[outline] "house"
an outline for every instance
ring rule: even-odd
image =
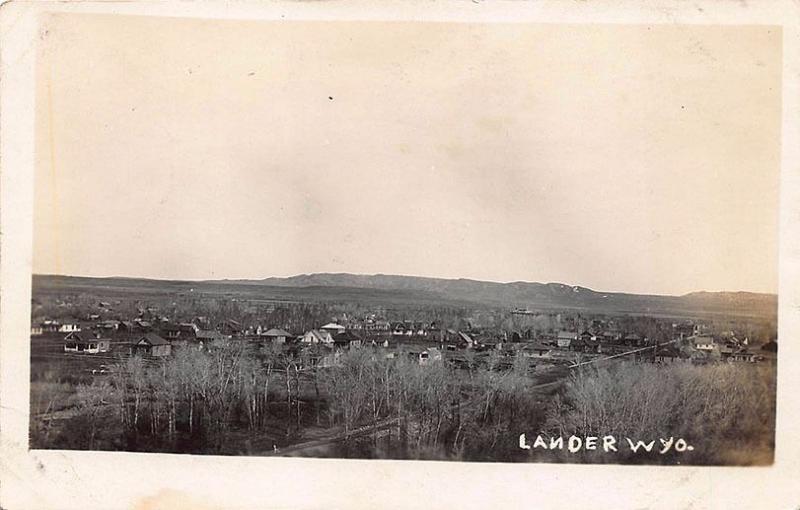
[[[621,338],[621,334],[617,332],[613,331],[604,331],[600,337],[601,342],[609,344],[618,342]]]
[[[682,338],[692,336],[695,331],[694,324],[690,322],[682,322],[680,323],[673,323],[672,326],[675,336]]]
[[[328,331],[316,330],[310,330],[303,335],[300,339],[300,343],[311,344],[320,344],[328,346],[333,346],[334,342],[332,335]]]
[[[63,323],[58,327],[57,331],[60,333],[64,333],[77,332],[81,330],[80,326],[76,323]]]
[[[132,326],[131,330],[137,330],[145,332],[149,332],[154,328],[151,322],[137,318],[133,320]]]
[[[120,327],[120,322],[116,320],[107,320],[100,323],[99,326],[102,329],[110,331],[117,331]]]
[[[195,324],[201,329],[209,330],[210,329],[210,320],[205,316],[198,316],[194,318],[193,323]]]
[[[43,327],[39,324],[35,324],[31,326],[31,336],[38,336],[43,334]]]
[[[579,342],[582,343],[582,348],[583,352],[590,353],[602,353],[602,345],[599,340],[593,338],[585,339],[582,335]]]
[[[362,340],[357,336],[351,332],[346,331],[333,336],[334,345],[338,348],[352,347],[360,347],[362,344]]]
[[[195,340],[200,329],[196,324],[190,323],[182,323],[178,324],[165,324],[161,329],[161,333],[163,337],[169,340],[178,340],[178,339],[186,341],[191,340]]]
[[[697,350],[702,351],[710,352],[715,350],[717,346],[713,336],[709,335],[698,335],[691,337],[692,343]]]
[[[468,334],[460,331],[456,334],[458,335],[458,340],[462,347],[473,348],[477,347],[477,342]]]
[[[404,323],[402,322],[398,322],[391,325],[392,335],[401,336],[405,335],[406,333],[406,328]]]
[[[390,342],[390,338],[384,336],[383,340],[374,338],[373,337],[369,343],[370,347],[378,347],[389,348],[392,344],[392,342]]]
[[[443,357],[441,351],[434,347],[431,347],[421,352],[418,359],[421,366],[425,366],[434,364],[442,361]]]
[[[192,339],[196,338],[197,334],[200,330],[199,326],[193,323],[182,323],[178,325],[179,331],[179,335],[181,338]]]
[[[180,327],[175,324],[165,324],[161,329],[161,334],[165,339],[173,340],[177,339],[180,335]]]
[[[241,323],[235,320],[229,319],[218,323],[216,329],[224,335],[233,336],[239,335],[243,329]]]
[[[329,333],[333,336],[345,332],[346,328],[338,323],[332,322],[318,328],[322,331],[325,331]]]
[[[43,333],[53,333],[58,332],[61,325],[58,321],[51,320],[46,318],[41,324],[42,329]]]
[[[637,346],[641,345],[643,340],[641,336],[635,333],[630,333],[623,338],[623,344],[630,346]]]
[[[744,362],[755,363],[765,361],[765,357],[757,354],[754,352],[749,352],[746,348],[733,354],[730,361],[740,362]]]
[[[132,351],[132,355],[138,355],[160,357],[170,356],[172,352],[172,345],[166,340],[157,334],[151,333],[147,333],[141,337],[138,341],[134,343],[131,349]]]
[[[579,352],[586,352],[586,344],[582,338],[578,335],[573,339],[571,340],[568,349],[572,351]]]
[[[91,332],[71,332],[64,339],[64,352],[73,352],[93,354],[101,353],[110,351],[110,340],[103,338],[96,338]]]
[[[568,349],[575,344],[578,337],[578,335],[576,332],[566,331],[559,331],[556,339],[557,341],[557,346],[560,348],[564,348]]]
[[[657,348],[654,353],[653,360],[655,363],[659,363],[663,364],[668,363],[672,363],[680,361],[685,361],[681,354],[678,350],[671,346],[663,346]]]
[[[219,341],[229,338],[216,330],[204,330],[200,329],[195,335],[194,339],[200,347]]]
[[[260,335],[265,338],[272,343],[278,344],[282,344],[286,343],[288,339],[292,338],[291,334],[281,329],[276,328],[272,328]]]
[[[444,330],[434,321],[429,324],[427,328],[427,333],[428,331],[429,336],[436,338],[442,339],[444,335]]]
[[[385,320],[380,319],[374,320],[368,318],[365,325],[365,329],[372,331],[389,331],[391,326],[389,322]]]

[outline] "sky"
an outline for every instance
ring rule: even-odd
[[[677,294],[701,290],[777,292],[778,193],[780,158],[781,33],[776,27],[647,26],[345,22],[269,22],[61,14],[47,19],[43,28],[37,67],[37,114],[33,269],[35,273],[180,279],[260,278],[318,272],[382,273],[502,281],[562,282],[607,291]]]

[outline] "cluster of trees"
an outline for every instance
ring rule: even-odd
[[[510,370],[500,370],[500,357],[495,351],[486,364],[469,363],[467,370],[459,370],[439,361],[426,366],[409,357],[389,358],[369,350],[351,350],[340,359],[341,365],[323,373],[330,396],[329,416],[332,424],[340,424],[347,432],[362,424],[391,423],[389,436],[398,438],[398,443],[379,443],[374,433],[360,455],[371,457],[463,459],[471,456],[485,458],[488,447],[529,419],[533,411],[527,390],[531,383],[528,373],[530,367],[527,358],[516,356]],[[343,447],[347,451],[349,444],[345,443]]]
[[[385,349],[353,349],[336,354],[308,349],[293,354],[279,346],[266,346],[257,351],[238,341],[222,341],[205,352],[186,348],[164,362],[132,357],[117,364],[108,378],[77,386],[73,404],[82,426],[69,428],[60,437],[49,435],[50,444],[37,446],[100,449],[241,453],[243,437],[250,444],[249,453],[270,451],[273,444],[282,445],[301,441],[306,427],[321,428],[346,437],[341,447],[368,457],[421,458],[484,458],[488,447],[513,434],[536,413],[526,389],[530,384],[528,359],[518,356],[510,369],[500,370],[500,356],[494,352],[486,364],[470,363],[467,370],[459,370],[439,361],[422,367],[414,356],[387,357]],[[363,438],[357,432],[364,427],[373,427]],[[389,443],[377,440],[389,436]],[[74,430],[84,431],[76,437]]]
[[[663,456],[636,457],[629,450],[610,457],[599,453],[587,453],[587,459],[595,462],[642,461],[651,462],[655,461],[703,464],[762,464],[771,462],[774,447],[775,403],[775,367],[771,365],[727,364],[696,366],[688,364],[658,365],[625,363],[617,366],[583,369],[573,374],[563,393],[554,400],[549,410],[545,429],[553,436],[600,436],[610,435],[648,441],[660,438],[682,438],[695,449],[680,454],[674,450]]]
[[[60,435],[32,424],[34,447],[47,447],[209,453],[261,453],[302,441],[307,430],[345,438],[326,453],[333,456],[509,461],[673,462],[704,464],[761,464],[771,460],[775,413],[775,368],[768,365],[728,364],[706,366],[623,363],[577,369],[555,396],[532,387],[530,360],[519,354],[509,359],[494,351],[479,362],[474,352],[467,351],[462,369],[435,360],[421,366],[416,358],[378,348],[352,349],[335,353],[324,348],[293,351],[271,344],[257,349],[239,341],[221,341],[204,351],[185,348],[163,362],[134,357],[119,361],[109,377],[77,385],[70,401],[75,417]],[[624,450],[615,456],[522,450],[518,446],[519,433],[541,432],[553,436],[613,436],[647,440],[679,436],[697,448],[679,455],[626,457]]]

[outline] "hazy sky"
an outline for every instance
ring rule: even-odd
[[[319,22],[249,22],[64,15],[48,21],[39,60],[34,272],[86,275],[121,275],[184,279],[267,277],[313,272],[388,273],[497,280],[559,281],[598,289],[671,294],[699,290],[777,291],[777,208],[780,147],[780,31],[773,27],[509,25]]]

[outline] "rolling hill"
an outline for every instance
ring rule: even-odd
[[[34,295],[37,291],[100,288],[115,292],[184,292],[188,291],[226,295],[237,295],[267,299],[299,301],[307,300],[377,302],[384,304],[393,302],[429,304],[436,303],[467,306],[476,305],[541,309],[580,309],[604,312],[662,314],[670,315],[725,314],[773,317],[777,315],[777,295],[746,292],[697,292],[679,296],[650,295],[596,291],[588,288],[557,283],[516,282],[504,283],[463,279],[448,279],[378,274],[374,275],[362,275],[345,273],[315,273],[282,278],[274,277],[256,280],[175,281],[120,277],[102,278],[47,275],[33,275]]]

